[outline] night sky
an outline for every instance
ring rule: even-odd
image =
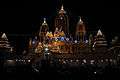
[[[95,31],[101,28],[101,30],[105,33],[108,38],[109,35],[109,38],[113,37],[114,35],[118,35],[119,33],[119,25],[120,27],[119,21],[120,17],[119,12],[119,7],[117,4],[117,2],[113,2],[95,1],[97,2],[87,0],[89,1],[83,0],[85,1],[75,0],[39,0],[39,3],[38,1],[28,2],[16,2],[16,4],[15,4],[11,2],[5,3],[5,1],[2,7],[4,8],[0,8],[0,31],[2,32],[6,32],[6,34],[8,34],[9,41],[15,46],[19,47],[23,50],[26,46],[27,45],[23,43],[27,43],[29,36],[30,38],[32,34],[35,34],[38,30],[39,32],[39,27],[42,22],[43,18],[46,17],[47,19],[48,24],[50,28],[50,30],[53,30],[54,18],[60,8],[63,2],[64,8],[67,12],[68,15],[70,19],[70,31],[73,32],[76,26],[76,24],[79,19],[78,15],[79,16],[82,16],[83,20],[86,24],[87,31]],[[6,5],[9,6],[7,9]]]

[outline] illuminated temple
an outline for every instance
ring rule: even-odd
[[[4,52],[11,52],[13,48],[13,46],[12,48],[5,33],[3,33],[0,39],[0,50],[4,50]]]
[[[6,59],[11,56],[11,55],[13,52],[13,48],[10,44],[10,42],[9,42],[7,37],[5,33],[2,33],[1,37],[0,38],[0,59]]]
[[[92,55],[96,56],[98,54],[102,55],[106,54],[107,50],[109,52],[107,41],[105,36],[100,29],[95,34],[89,34],[88,37],[86,37],[87,33],[84,21],[81,19],[84,17],[80,17],[75,27],[74,25],[75,31],[75,32],[74,36],[70,36],[69,29],[69,19],[65,10],[64,9],[63,5],[62,4],[61,8],[56,16],[54,20],[54,31],[49,31],[49,24],[48,26],[46,18],[44,18],[40,27],[40,28],[38,36],[37,37],[36,35],[34,39],[31,38],[29,41],[29,53],[32,53],[38,55],[44,54],[43,53],[44,50],[49,50],[52,54],[57,55],[61,55],[65,57],[71,55],[76,55],[74,56],[76,57],[80,57],[77,55],[86,55],[88,56],[92,54]]]

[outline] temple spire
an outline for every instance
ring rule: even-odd
[[[46,18],[44,18],[44,23],[43,21],[42,25],[47,25]]]
[[[8,40],[8,39],[5,33],[3,33],[1,37],[2,39],[7,40]]]
[[[81,20],[81,16],[78,23],[83,23],[82,18]]]
[[[46,23],[46,18],[44,18],[44,23]]]
[[[47,33],[49,29],[48,25],[46,21],[46,18],[44,18],[44,20],[41,26],[40,25],[39,38],[40,42],[45,42],[46,40],[46,33]]]
[[[59,12],[59,14],[63,13],[62,14],[67,12],[64,10],[64,8],[63,3]]]
[[[61,10],[64,10],[64,7],[62,3]]]
[[[97,33],[97,36],[102,35],[103,35],[100,29],[99,29]]]

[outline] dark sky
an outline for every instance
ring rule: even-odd
[[[78,17],[78,16],[82,16],[84,21],[85,21],[86,25],[88,31],[92,30],[96,30],[100,28],[102,29],[107,36],[110,36],[116,33],[119,34],[119,25],[120,27],[119,21],[120,17],[119,12],[119,7],[117,3],[117,2],[94,1],[88,0],[89,1],[83,0],[85,1],[75,0],[38,0],[40,1],[35,1],[29,2],[31,1],[17,2],[15,4],[11,2],[4,2],[1,7],[0,10],[0,31],[2,32],[6,32],[10,37],[11,42],[13,39],[13,43],[16,43],[20,45],[18,46],[23,46],[21,43],[26,42],[27,42],[26,40],[28,39],[30,35],[38,31],[39,29],[40,23],[42,22],[42,18],[45,17],[47,18],[48,26],[49,24],[50,29],[52,29],[54,21],[54,18],[57,12],[60,8],[62,3],[63,3],[64,7],[68,14],[70,19],[70,27],[71,33],[75,28],[76,24],[79,18]],[[28,36],[26,37],[26,39],[24,35]],[[12,35],[10,35],[8,34],[12,34]],[[13,34],[17,34],[15,35],[13,35]],[[23,45],[25,46],[27,45]]]
[[[68,16],[69,15],[71,22],[73,19],[73,21],[78,19],[78,16],[83,16],[84,21],[87,23],[89,29],[92,28],[97,27],[97,25],[100,26],[102,25],[103,27],[102,28],[109,31],[117,31],[118,29],[119,24],[118,19],[120,18],[119,13],[119,9],[115,3],[116,2],[112,2],[96,1],[89,1],[71,0],[67,1],[69,0],[40,0],[39,2],[37,1],[29,2],[25,1],[18,4],[9,4],[9,6],[8,8],[1,8],[1,12],[0,19],[1,20],[0,25],[1,25],[0,30],[3,31],[13,33],[30,33],[35,30],[39,28],[36,27],[36,25],[38,26],[41,21],[43,17],[47,17],[48,22],[51,28],[51,24],[53,24],[53,18],[56,14],[57,12],[60,8],[62,3],[63,3],[64,7],[67,12]],[[75,25],[76,25],[76,23],[72,23]],[[2,6],[4,7],[6,5]],[[14,29],[12,28],[15,27]]]

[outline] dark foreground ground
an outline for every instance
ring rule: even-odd
[[[74,66],[57,64],[42,64],[42,66],[37,66],[39,65],[33,66],[29,64],[30,65],[24,65],[8,66],[1,66],[0,71],[0,78],[1,76],[0,80],[120,80],[120,65],[113,65],[109,64],[105,65],[96,65],[86,64]]]

